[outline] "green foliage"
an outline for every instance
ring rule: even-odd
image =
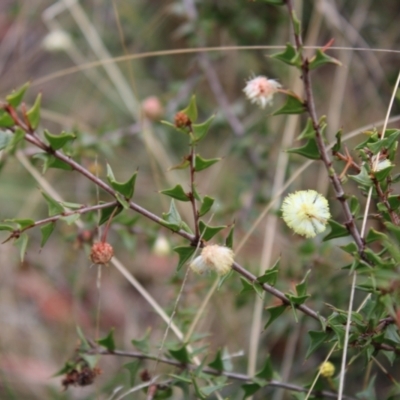
[[[289,153],[298,154],[310,159],[315,160],[319,160],[321,156],[320,156],[318,147],[315,139],[309,139],[305,145],[301,147],[288,149],[287,152]]]
[[[97,343],[102,346],[106,348],[109,352],[113,352],[115,349],[116,348],[114,338],[114,328],[112,328],[106,337],[97,340]]]
[[[59,135],[55,135],[51,134],[48,130],[44,129],[44,134],[52,149],[54,150],[58,150],[62,148],[69,142],[75,139],[76,135],[73,133],[69,133],[63,132]]]
[[[27,111],[26,115],[32,129],[36,129],[38,127],[40,120],[40,114],[41,98],[42,96],[40,92],[37,97],[33,106]]]
[[[187,193],[186,194],[182,187],[182,186],[178,184],[174,187],[170,189],[162,190],[160,193],[164,194],[178,200],[183,201],[190,201],[190,199]]]
[[[197,155],[196,154],[195,163],[195,171],[198,172],[208,168],[214,164],[221,160],[221,158],[207,159],[203,159],[201,156]]]
[[[17,89],[13,91],[10,95],[6,96],[6,100],[8,104],[15,108],[19,106],[22,101],[26,91],[30,85],[30,83],[28,82],[24,84],[24,85]]]
[[[306,108],[304,103],[296,94],[292,93],[287,93],[287,99],[285,104],[279,109],[273,113],[273,115],[292,114],[300,114],[305,112]]]
[[[334,64],[340,66],[342,65],[338,60],[325,54],[325,52],[320,49],[317,49],[316,54],[312,59],[310,59],[309,65],[309,69],[312,70],[322,66],[329,63]]]
[[[195,247],[187,246],[179,246],[181,247],[176,247],[173,249],[179,256],[179,260],[177,268],[178,272],[182,267],[192,256],[196,250],[196,248]]]
[[[116,181],[112,170],[110,165],[108,163],[107,166],[107,178],[110,184],[114,190],[115,190],[127,199],[131,199],[134,193],[135,186],[137,174],[137,172],[134,173],[129,180],[123,183],[119,182]]]
[[[271,55],[271,59],[272,57],[292,66],[295,66],[299,68],[301,67],[301,59],[300,55],[291,43],[286,43],[286,47],[284,52],[278,53]]]
[[[199,221],[199,226],[201,237],[203,240],[207,241],[214,237],[217,233],[226,228],[226,225],[213,227],[206,224],[202,221]]]

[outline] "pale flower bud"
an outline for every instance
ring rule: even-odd
[[[243,90],[247,97],[251,102],[256,104],[263,108],[268,104],[272,104],[273,99],[273,95],[278,91],[281,86],[276,80],[270,79],[264,76],[259,76],[252,79],[248,80],[244,89]]]
[[[201,254],[193,260],[189,266],[193,271],[199,274],[209,271],[215,271],[219,275],[224,275],[229,272],[234,261],[234,253],[230,248],[218,245],[208,245],[202,249]]]
[[[158,120],[162,117],[164,113],[164,109],[158,97],[154,96],[150,96],[143,100],[142,104],[142,108],[144,115],[148,118],[152,120]]]
[[[281,210],[282,210],[282,216],[287,225],[296,233],[304,236],[308,238],[315,237],[317,233],[323,232],[326,228],[327,221],[331,216],[329,210],[329,204],[325,197],[313,190],[303,190],[290,194],[284,199]]]
[[[62,30],[55,30],[48,33],[44,38],[42,42],[42,45],[44,49],[50,52],[55,52],[68,50],[72,45],[72,41],[70,35],[66,32]]]
[[[334,375],[335,371],[335,367],[331,362],[327,361],[327,362],[322,363],[319,369],[321,377],[330,378]]]
[[[164,235],[159,235],[154,243],[153,247],[153,251],[155,255],[161,256],[165,256],[169,255],[171,251],[171,247],[167,239]]]

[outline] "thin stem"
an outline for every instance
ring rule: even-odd
[[[194,221],[195,236],[197,240],[200,236],[199,225],[199,213],[197,209],[197,207],[195,195],[196,188],[195,187],[195,174],[196,160],[195,145],[191,143],[190,149],[190,153],[189,157],[190,161],[190,185],[191,189],[190,200],[192,205],[192,209]]]
[[[180,368],[184,368],[188,370],[196,370],[199,365],[189,364],[183,364],[179,361],[163,357],[159,357],[138,352],[130,352],[118,350],[110,351],[97,348],[93,348],[87,352],[90,354],[111,355],[138,359],[143,360],[151,360],[170,365]],[[253,382],[253,378],[247,375],[233,372],[215,370],[215,369],[208,367],[204,367],[202,370],[203,373],[210,375],[218,376],[222,375],[232,379],[249,383]],[[276,387],[298,392],[307,392],[308,390],[300,386],[274,380],[268,382],[267,386]],[[337,394],[329,391],[318,391],[318,394],[330,398],[336,398]],[[343,399],[349,400],[354,399],[353,397],[347,396]]]

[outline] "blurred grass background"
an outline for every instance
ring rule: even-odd
[[[187,171],[167,170],[179,162],[187,150],[186,139],[160,123],[161,118],[172,122],[174,113],[186,106],[192,94],[196,94],[201,121],[215,113],[216,118],[208,137],[198,149],[205,158],[224,157],[221,162],[196,177],[200,192],[217,198],[212,225],[236,223],[235,243],[241,240],[270,200],[278,159],[285,147],[282,143],[289,119],[270,116],[285,100],[277,94],[273,108],[259,110],[245,99],[241,89],[252,74],[269,76],[291,90],[299,84],[299,76],[278,61],[267,57],[277,50],[240,48],[244,46],[284,46],[291,38],[285,7],[271,7],[259,2],[192,1],[96,0],[87,1],[3,0],[0,5],[0,98],[29,80],[33,84],[26,99],[30,105],[39,91],[43,94],[42,127],[54,133],[74,130],[78,136],[74,150],[77,159],[104,179],[108,162],[120,182],[139,169],[134,201],[159,215],[169,210],[169,200],[156,192],[179,183],[188,185]],[[61,392],[60,378],[50,378],[72,354],[77,342],[76,324],[94,338],[97,306],[96,267],[90,267],[89,244],[82,239],[86,231],[95,232],[97,215],[83,217],[84,231],[60,222],[46,246],[40,251],[40,230],[31,230],[26,259],[21,265],[17,249],[9,242],[1,246],[0,312],[2,324],[0,339],[0,397],[6,399],[107,399],[117,385],[128,387],[128,373],[120,367],[125,360],[105,356],[99,363],[104,372],[95,385]],[[346,133],[382,121],[399,67],[399,31],[400,6],[398,2],[318,0],[295,1],[308,45],[322,46],[334,37],[334,46],[363,48],[363,51],[332,49],[328,53],[342,61],[343,67],[326,66],[312,75],[318,113],[327,115],[329,141],[340,127]],[[327,303],[343,309],[347,301],[347,275],[339,269],[348,261],[336,242],[321,243],[321,238],[306,240],[293,235],[278,219],[271,256],[272,263],[282,254],[278,287],[286,292],[301,280],[307,270],[311,268],[309,305],[325,315],[329,313]],[[176,274],[177,255],[156,255],[153,244],[160,235],[165,235],[171,246],[184,244],[182,240],[140,218],[132,224],[114,223],[109,238],[119,259],[170,314],[182,281],[182,272]],[[151,342],[155,350],[165,330],[165,323],[118,272],[111,267],[102,269],[100,328],[102,336],[115,326],[118,349],[132,349],[131,340],[142,336],[151,326]],[[209,344],[211,356],[223,345],[232,353],[248,352],[254,295],[240,295],[240,279],[234,275],[214,296],[196,332],[210,334],[201,344]],[[300,315],[298,325],[289,312],[261,334],[259,364],[271,352],[274,366],[286,381],[302,384],[310,380],[328,351],[323,349],[303,363],[308,344],[307,331],[318,327]],[[0,182],[0,220],[17,217],[40,219],[47,216],[47,207],[36,182],[17,158],[2,155]],[[67,201],[90,204],[109,199],[76,173],[49,169],[43,177]],[[189,277],[175,321],[185,331],[212,282],[212,277]],[[329,191],[326,174],[316,162],[297,178],[289,190],[312,188],[327,194],[334,216],[340,220],[340,210]],[[263,249],[265,225],[270,219],[260,223],[236,259],[257,274]],[[70,42],[57,52],[45,45],[50,32],[61,29],[69,34]],[[349,368],[348,392],[362,389],[363,368]],[[144,54],[148,55],[81,69],[74,67],[113,57]],[[153,118],[144,118],[142,106],[151,95],[158,108]],[[287,180],[306,160],[292,155],[285,172]],[[299,135],[307,119],[303,116],[290,125],[292,139]],[[156,54],[160,51],[216,47],[215,51]],[[260,398],[290,398],[289,393],[268,389]],[[245,372],[247,356],[233,358],[234,370]],[[180,207],[180,212],[191,226],[190,208]],[[383,391],[390,383],[378,374],[378,385]],[[234,384],[226,393],[238,399]],[[347,144],[350,149],[361,140],[358,136]],[[346,191],[355,193],[355,184],[347,183]],[[28,145],[23,150],[28,157],[33,153]],[[267,295],[267,306],[277,302]],[[339,352],[332,357],[338,367]],[[391,371],[398,378],[396,363]],[[39,171],[42,163],[33,160]],[[400,111],[397,103],[393,115]]]

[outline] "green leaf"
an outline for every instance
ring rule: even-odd
[[[171,202],[170,209],[168,213],[164,213],[163,212],[162,217],[165,222],[164,225],[170,229],[174,231],[179,231],[177,230],[182,229],[186,231],[186,232],[193,233],[184,221],[182,221],[177,209],[176,208],[174,200],[172,198]]]
[[[123,207],[119,206],[113,206],[101,209],[100,218],[98,224],[100,226],[108,221],[111,215],[114,213],[113,219],[114,218],[123,211]],[[116,207],[117,209],[115,212]]]
[[[19,249],[20,253],[20,259],[22,263],[24,260],[25,255],[28,243],[29,238],[27,234],[26,233],[22,233],[14,242],[15,246]]]
[[[221,160],[221,158],[208,159],[204,159],[200,156],[197,154],[196,153],[195,162],[195,166],[194,170],[198,172],[208,168],[214,164]]]
[[[211,239],[213,237],[219,232],[227,227],[226,225],[213,227],[209,226],[202,221],[199,221],[199,226],[201,237],[203,240],[207,241]]]
[[[107,336],[101,339],[96,340],[98,344],[106,348],[109,352],[113,352],[115,350],[114,333],[114,328],[112,328]]]
[[[198,115],[195,95],[193,95],[190,100],[189,105],[184,109],[180,111],[184,113],[189,117],[189,118],[192,123],[196,122]]]
[[[274,58],[275,58],[287,64],[292,65],[297,67],[301,67],[301,58],[300,56],[294,47],[291,43],[286,43],[286,48],[284,52],[274,54],[269,57]]]
[[[371,228],[368,233],[365,239],[367,244],[371,243],[378,240],[387,240],[388,238],[389,237],[381,232],[374,230],[376,229]]]
[[[145,354],[148,354],[150,350],[149,341],[151,330],[149,327],[141,339],[132,339],[131,342],[138,350]]]
[[[267,308],[267,310],[270,314],[270,317],[267,323],[264,327],[264,330],[268,328],[269,325],[273,322],[286,310],[288,306],[285,304],[281,304],[283,305],[275,306]]]
[[[373,376],[373,377],[368,380],[368,384],[366,389],[362,391],[357,393],[356,396],[358,399],[365,400],[376,400],[377,398],[375,388],[375,383],[376,375]],[[399,397],[397,396],[392,397],[387,399],[388,400],[396,400],[394,399]]]
[[[66,222],[69,225],[71,225],[75,223],[81,216],[79,213],[74,213],[72,214],[63,216],[60,218],[61,220]]]
[[[335,138],[336,136],[336,142],[332,149],[332,153],[334,154],[340,151],[341,147],[342,130],[340,130],[336,133]]]
[[[140,361],[138,360],[134,360],[134,361],[127,363],[123,365],[123,368],[127,370],[129,374],[130,382],[130,386],[133,387],[135,383],[135,379],[138,372],[140,368]]]
[[[311,270],[308,270],[301,283],[297,284],[296,287],[296,292],[298,296],[303,296],[307,295],[307,280]]]
[[[44,153],[36,153],[33,157],[33,158],[42,160],[43,162],[42,173],[44,174],[49,168],[53,168],[58,169],[69,171],[73,170],[72,166],[60,160],[53,155],[52,154]]]
[[[316,54],[310,61],[309,64],[309,70],[312,70],[317,68],[328,63],[335,64],[339,66],[343,65],[342,64],[341,62],[334,58],[326,55],[321,49],[317,49]]]
[[[172,250],[179,254],[179,260],[177,268],[178,272],[182,267],[192,256],[196,250],[196,248],[191,246],[183,246],[179,247],[176,247]]]
[[[397,195],[389,195],[388,197],[388,201],[390,206],[392,210],[396,211],[400,206],[400,195],[396,194]]]
[[[243,399],[245,399],[250,396],[257,392],[262,386],[260,384],[256,383],[248,383],[250,384],[245,384],[241,386],[245,393]]]
[[[197,400],[198,399],[205,400],[207,396],[203,393],[198,384],[196,380],[194,375],[191,376],[191,377]]]
[[[168,171],[179,169],[185,169],[189,167],[190,165],[190,163],[188,159],[186,158],[184,158],[182,162],[180,164],[173,166],[168,169]]]
[[[269,381],[273,378],[273,373],[274,373],[270,358],[270,356],[269,355],[266,359],[264,364],[262,368],[258,373],[257,371],[256,377],[264,380]]]
[[[310,355],[318,349],[323,343],[327,341],[330,336],[331,336],[329,332],[325,331],[309,331],[308,333],[310,337],[310,344],[307,351],[306,356],[305,358],[308,359]]]
[[[12,139],[13,135],[11,133],[3,131],[0,131],[0,151],[6,148],[9,144]]]
[[[54,199],[46,193],[42,191],[42,194],[45,199],[47,203],[49,212],[49,216],[52,216],[61,214],[64,212],[64,208]]]
[[[224,364],[222,359],[221,350],[218,350],[218,351],[213,361],[208,364],[208,366],[218,371],[223,371],[224,369]]]
[[[197,143],[203,139],[204,139],[208,132],[212,122],[215,117],[215,115],[213,115],[210,117],[204,122],[200,124],[192,124],[192,128],[194,137],[193,143]]]
[[[44,135],[49,143],[51,147],[53,150],[57,150],[61,149],[64,145],[70,141],[74,140],[77,136],[73,133],[69,133],[63,132],[59,135],[55,135],[51,134],[48,130],[44,129]]]
[[[22,230],[35,224],[35,221],[31,219],[19,219],[15,218],[17,219],[6,219],[5,222],[12,222],[18,225],[18,228]]]
[[[27,111],[26,115],[30,124],[31,128],[35,129],[38,127],[40,120],[40,109],[42,93],[39,93],[36,99],[34,104],[31,109]]]
[[[285,104],[271,115],[292,114],[300,114],[306,111],[306,108],[304,104],[299,98],[298,96],[293,93],[288,93],[287,96],[287,100]]]
[[[240,279],[243,287],[240,293],[241,294],[243,294],[249,292],[256,292],[257,296],[258,295],[261,299],[263,294],[263,289],[261,285],[257,282],[252,283],[241,277]]]
[[[292,16],[293,26],[295,34],[299,36],[302,34],[301,27],[301,22],[298,18],[294,9],[292,11]]]
[[[339,348],[343,348],[345,335],[345,329],[343,325],[336,325],[332,324],[330,325],[336,336],[338,341]]]
[[[0,109],[0,127],[2,127],[6,128],[14,126],[14,122],[13,118],[5,111],[6,110]]]
[[[257,278],[257,281],[262,284],[265,283],[270,284],[268,285],[274,286],[276,282],[278,276],[278,272],[279,268],[280,258],[278,258],[278,259],[275,263],[272,268],[267,269],[263,275]]]
[[[375,178],[378,182],[381,182],[385,180],[390,174],[394,167],[394,165],[391,165],[378,171],[374,171],[373,174]]]
[[[357,216],[360,209],[360,205],[359,201],[357,197],[353,195],[350,199],[349,204],[352,215]]]
[[[188,352],[186,348],[186,346],[183,346],[179,348],[169,348],[168,351],[173,358],[174,358],[183,364],[187,364],[190,363],[190,357]]]
[[[328,223],[331,229],[331,232],[323,238],[323,242],[331,240],[336,238],[349,236],[350,234],[347,228],[343,225],[329,218]]]
[[[348,175],[348,177],[352,179],[362,186],[366,188],[370,188],[368,187],[372,186],[372,181],[368,172],[365,167],[364,165],[361,169],[360,173],[357,175]]]
[[[29,82],[28,82],[24,84],[24,85],[17,89],[12,91],[11,95],[6,96],[6,100],[8,104],[15,108],[18,107],[23,99],[24,95],[30,84]]]
[[[90,348],[90,346],[80,327],[78,325],[76,328],[78,336],[81,342],[80,345],[80,349],[83,350],[89,350]]]
[[[54,222],[50,222],[50,223],[44,225],[40,228],[42,236],[40,248],[41,247],[42,249],[51,235],[55,227],[55,223]]]
[[[13,153],[17,146],[19,142],[21,142],[25,136],[25,132],[19,127],[17,127],[14,132],[10,141],[9,142],[5,151],[9,153]]]
[[[184,202],[190,201],[190,200],[189,196],[185,193],[181,185],[177,184],[174,188],[163,190],[160,193],[164,194],[171,197],[181,201],[186,201]]]
[[[225,244],[226,246],[232,249],[233,247],[233,238],[235,226],[235,224],[233,224],[231,228],[227,237],[226,236]]]
[[[12,224],[7,224],[1,223],[0,226],[0,231],[8,231],[12,232],[16,229],[14,229],[14,225]]]
[[[133,196],[134,192],[136,179],[137,175],[137,171],[133,174],[129,180],[123,183],[119,182],[116,181],[112,170],[110,165],[108,163],[107,166],[107,177],[108,181],[114,190],[115,190],[122,195],[127,199],[129,199]]]
[[[313,123],[311,118],[308,118],[306,126],[296,140],[309,139],[315,138],[316,134],[316,132],[314,128]]]
[[[298,154],[310,159],[315,160],[319,160],[320,158],[319,150],[316,142],[315,139],[309,139],[305,145],[301,147],[295,148],[293,148],[286,150],[289,153]]]
[[[199,216],[201,217],[205,215],[211,208],[214,203],[215,199],[210,197],[206,195],[203,199],[202,202],[199,212]]]

